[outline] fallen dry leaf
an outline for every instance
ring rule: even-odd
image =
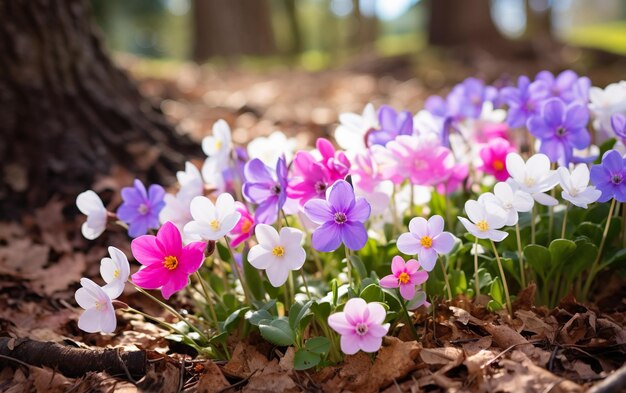
[[[230,386],[230,384],[216,364],[211,361],[207,361],[203,366],[204,370],[194,388],[197,393],[216,393]]]
[[[427,364],[432,365],[447,365],[451,363],[460,364],[463,358],[463,352],[461,349],[453,347],[446,347],[442,348],[423,348],[420,352],[420,356],[422,360]]]

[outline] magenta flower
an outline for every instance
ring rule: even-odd
[[[449,232],[443,231],[444,225],[444,221],[442,217],[438,215],[434,215],[427,220],[421,217],[415,217],[409,223],[409,233],[404,233],[400,235],[397,241],[398,250],[403,253],[409,255],[417,255],[420,262],[426,271],[432,271],[439,254],[446,254],[450,252],[454,244],[454,236]]]
[[[241,217],[235,226],[228,235],[231,239],[231,246],[236,247],[244,241],[248,239],[253,235],[255,226],[255,221],[253,216],[249,212],[247,208],[242,202],[236,201],[235,206],[236,211],[240,213]]]
[[[333,181],[330,174],[325,166],[315,160],[312,154],[306,151],[299,151],[295,156],[293,163],[294,177],[289,181],[288,197],[299,200],[300,204],[303,205],[310,200],[314,198],[324,198],[327,189],[332,185]]]
[[[329,316],[328,321],[329,326],[341,335],[340,344],[342,352],[348,355],[356,354],[360,350],[370,353],[375,352],[382,346],[382,338],[388,333],[390,323],[383,324],[386,316],[386,312],[382,305],[376,302],[366,303],[362,298],[352,298],[345,304],[344,311],[333,314]]]
[[[344,179],[350,169],[350,162],[344,152],[340,151],[336,151],[334,147],[330,141],[324,138],[318,138],[315,145],[322,156],[321,164],[325,166],[332,181]]]
[[[164,198],[165,192],[161,185],[152,184],[147,191],[144,185],[140,180],[135,179],[133,187],[124,187],[121,191],[123,202],[119,207],[117,211],[117,215],[120,220],[128,224],[128,234],[133,238],[147,233],[148,229],[155,229],[159,227],[159,213],[165,206]]]
[[[145,235],[133,240],[131,244],[131,250],[134,257],[143,267],[136,273],[132,275],[132,281],[138,286],[145,289],[156,289],[161,288],[161,293],[165,299],[169,299],[173,293],[182,289],[188,284],[189,276],[199,269],[204,259],[204,249],[207,243],[201,242],[193,242],[183,247],[181,235],[176,226],[170,222],[166,222],[159,230],[156,236]]]
[[[428,278],[428,273],[423,270],[419,270],[420,265],[415,259],[411,259],[405,262],[401,256],[395,256],[392,260],[391,268],[392,274],[383,277],[380,281],[380,286],[384,288],[399,288],[400,293],[403,298],[408,301],[412,300],[415,295],[416,287],[424,283]]]
[[[508,140],[500,138],[490,140],[486,145],[483,146],[479,152],[480,157],[482,161],[481,169],[486,173],[494,176],[499,181],[505,181],[510,176],[506,168],[506,157],[510,152],[514,152],[515,149]]]
[[[309,219],[320,225],[312,234],[312,245],[317,251],[328,252],[336,250],[342,242],[351,250],[358,250],[364,247],[368,238],[367,232],[363,223],[369,218],[371,207],[363,197],[355,198],[354,191],[348,182],[339,179],[327,192],[327,200],[319,199],[313,199],[304,204],[304,210]]]

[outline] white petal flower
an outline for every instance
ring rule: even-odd
[[[206,184],[215,189],[219,192],[223,192],[226,186],[223,175],[223,171],[228,168],[228,160],[224,161],[217,157],[210,157],[205,160],[201,170],[202,176]]]
[[[594,117],[593,127],[602,134],[602,138],[598,143],[607,138],[613,135],[611,124],[611,115],[620,113],[626,115],[626,81],[610,84],[604,89],[597,87],[591,87],[589,91],[589,109]]]
[[[189,222],[193,220],[190,209],[191,201],[197,196],[202,196],[204,189],[204,183],[199,171],[192,163],[186,162],[186,171],[178,171],[177,176],[180,187],[179,191],[175,195],[169,193],[164,196],[165,206],[160,212],[159,219],[162,224],[169,221],[171,222],[182,232],[185,225]]]
[[[504,182],[499,182],[494,187],[494,192],[492,193],[487,192],[479,196],[478,202],[485,204],[494,203],[502,208],[507,214],[506,226],[512,226],[517,224],[519,217],[518,212],[527,212],[531,210],[534,204],[534,201],[531,195],[521,190],[513,191],[510,185]]]
[[[100,197],[93,190],[88,190],[78,195],[76,200],[76,204],[81,213],[87,215],[87,221],[82,225],[81,230],[84,237],[90,240],[94,240],[102,234],[106,228],[107,220],[107,211]]]
[[[205,154],[210,157],[228,157],[232,148],[231,130],[227,122],[220,118],[212,127],[212,135],[204,138],[202,142],[202,148]]]
[[[82,330],[89,333],[101,332],[104,333],[113,333],[116,327],[116,318],[111,299],[107,293],[99,286],[91,280],[86,278],[81,278],[80,282],[82,287],[77,290],[75,294],[75,299],[79,306],[85,310],[78,320],[78,327]]]
[[[109,296],[111,299],[115,299],[122,294],[130,273],[130,268],[128,260],[125,254],[120,250],[115,247],[109,246],[108,250],[110,257],[101,258],[100,272],[101,276],[107,284],[102,288]]]
[[[518,153],[508,153],[506,160],[506,164],[507,170],[511,177],[507,181],[513,190],[521,190],[531,195],[535,201],[543,205],[553,206],[559,203],[556,199],[544,193],[550,190],[558,184],[558,176],[556,171],[550,169],[550,160],[545,154],[536,154],[531,156],[526,163]]]
[[[499,242],[505,239],[509,234],[500,230],[506,223],[507,219],[507,213],[500,207],[493,203],[483,203],[473,200],[468,200],[465,204],[465,210],[470,220],[463,217],[458,217],[461,222],[468,232],[480,239],[488,239]]]
[[[374,107],[371,103],[366,105],[361,115],[354,113],[343,113],[339,115],[340,124],[335,131],[335,139],[339,146],[348,152],[357,152],[366,149],[365,138],[366,133],[371,129],[378,129],[379,125],[378,118]]]
[[[564,199],[579,207],[586,208],[589,203],[592,203],[598,200],[602,193],[593,186],[589,186],[590,172],[586,164],[579,164],[570,172],[566,167],[559,167],[557,170],[559,176],[560,184],[563,190],[561,194]]]
[[[283,133],[279,131],[275,131],[267,137],[258,137],[249,142],[247,146],[248,155],[250,159],[259,158],[262,162],[271,167],[275,166],[278,159],[283,155],[289,163],[293,157],[296,146],[296,138],[289,138]]]
[[[306,257],[305,251],[301,244],[303,237],[303,232],[297,229],[288,227],[284,227],[280,230],[280,234],[271,226],[264,224],[258,224],[255,229],[255,234],[259,244],[252,247],[248,255],[248,261],[254,267],[261,270],[265,270],[268,278],[272,286],[279,287],[285,283],[291,270],[299,270],[304,264]]]
[[[184,233],[191,240],[207,241],[211,240],[215,241],[224,236],[234,228],[242,215],[237,211],[233,197],[227,193],[223,193],[218,196],[215,204],[210,200],[203,196],[194,197],[191,203],[190,209],[193,220],[184,226]]]
[[[430,112],[426,110],[420,110],[413,118],[413,124],[414,134],[416,135],[433,134],[437,136],[440,136],[443,130],[445,118],[436,116]]]

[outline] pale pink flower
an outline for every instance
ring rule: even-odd
[[[382,339],[388,332],[390,325],[389,323],[383,324],[386,316],[386,312],[383,306],[378,302],[366,303],[362,298],[352,298],[345,304],[344,311],[333,314],[329,316],[328,321],[329,326],[341,335],[340,343],[341,349],[345,354],[352,355],[360,350],[370,353],[375,352],[382,346]]]
[[[401,256],[395,256],[392,260],[391,268],[392,274],[383,277],[380,281],[380,286],[384,288],[399,288],[400,293],[403,298],[408,301],[412,300],[415,295],[416,287],[424,283],[428,278],[428,273],[423,270],[419,270],[420,264],[414,259],[410,259],[405,263]]]

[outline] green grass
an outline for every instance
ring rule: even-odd
[[[626,54],[626,20],[621,21],[594,25],[581,26],[577,27],[565,37],[566,41],[575,45],[603,49],[612,52],[622,54]]]

